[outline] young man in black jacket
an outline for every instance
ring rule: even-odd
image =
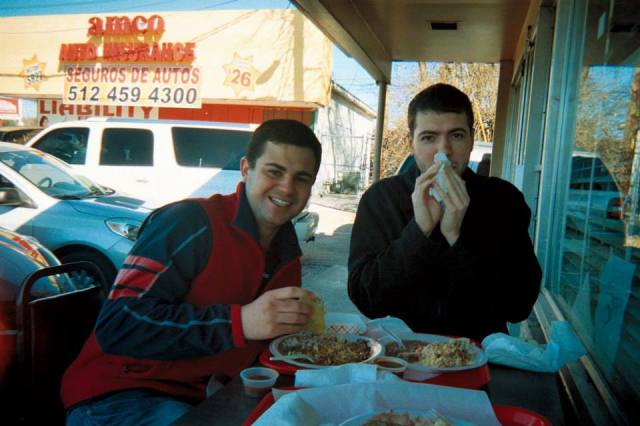
[[[478,176],[467,167],[473,146],[473,111],[468,97],[452,85],[436,84],[425,89],[414,97],[407,110],[411,149],[417,163],[404,174],[385,179],[371,186],[361,198],[352,232],[349,261],[349,296],[364,315],[373,318],[389,315],[401,318],[416,332],[463,336],[479,340],[494,332],[506,332],[506,323],[522,321],[528,317],[540,289],[541,272],[528,232],[531,214],[522,194],[511,184],[498,178]]]

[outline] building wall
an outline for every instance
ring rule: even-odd
[[[371,110],[334,83],[330,104],[326,107],[318,109],[315,128],[315,132],[322,144],[323,150],[321,166],[314,187],[314,193],[330,192],[345,192],[358,191],[369,185],[369,173],[371,162],[371,150],[375,128],[375,115]]]

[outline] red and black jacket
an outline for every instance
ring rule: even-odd
[[[253,362],[264,347],[264,342],[244,341],[240,314],[241,306],[250,303],[267,290],[288,286],[301,286],[300,250],[293,226],[289,223],[280,229],[267,254],[258,243],[258,228],[244,191],[244,185],[240,184],[236,193],[174,203],[157,210],[145,221],[137,241],[121,269],[96,323],[96,328],[63,378],[61,394],[65,407],[114,391],[135,388],[148,388],[189,400],[204,400],[207,381],[213,375],[233,376]]]

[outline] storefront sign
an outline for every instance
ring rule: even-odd
[[[195,42],[159,42],[165,30],[165,22],[158,14],[149,17],[137,16],[130,18],[126,16],[90,17],[87,36],[91,37],[87,43],[61,43],[59,58],[60,63],[74,63],[64,66],[65,79],[63,96],[65,104],[90,105],[150,106],[154,107],[201,108],[200,83],[200,68],[189,65],[195,60]]]
[[[18,99],[14,98],[0,97],[0,119],[20,119],[20,103]]]
[[[3,59],[3,71],[0,75],[0,94],[15,97],[36,95],[41,99],[64,98],[65,104],[127,106],[144,106],[182,108],[188,116],[188,110],[201,109],[204,104],[233,104],[314,108],[328,104],[331,92],[332,46],[330,40],[296,10],[218,10],[207,12],[143,13],[79,14],[52,16],[0,17],[2,32],[0,55]],[[29,28],[39,29],[25,37],[25,30]],[[22,61],[33,57],[27,66]]]
[[[227,76],[226,77],[223,84],[233,89],[236,96],[238,97],[244,90],[251,92],[255,91],[255,83],[261,72],[253,66],[253,59],[251,56],[244,58],[235,52],[233,57],[233,61],[222,66]],[[277,67],[279,64],[279,60],[276,65]]]
[[[128,118],[151,119],[158,119],[159,115],[158,108],[150,107],[95,105],[79,105],[62,103],[62,100],[52,99],[40,99],[38,102],[38,117],[47,116],[50,124],[58,122],[89,118],[90,117],[109,117]]]
[[[114,63],[192,63],[195,58],[195,42],[159,42],[159,38],[163,35],[165,28],[165,23],[162,17],[158,15],[153,15],[148,18],[141,16],[130,18],[126,16],[109,16],[104,19],[97,17],[90,17],[87,35],[92,38],[87,43],[63,43],[60,47],[59,58],[60,62],[91,62]]]
[[[200,71],[198,67],[187,66],[113,65],[98,64],[89,66],[65,66],[64,103],[69,104],[92,105],[127,105],[161,107],[200,108],[201,104],[200,89]]]
[[[24,88],[32,88],[39,92],[40,84],[46,79],[44,70],[47,63],[39,61],[37,55],[34,54],[32,58],[27,60],[23,59],[23,67],[19,75],[23,77],[24,81]]]

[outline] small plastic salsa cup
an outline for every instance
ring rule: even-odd
[[[279,376],[278,372],[272,369],[263,367],[251,367],[241,371],[240,376],[244,386],[244,390],[246,395],[254,397],[260,397],[269,392]]]

